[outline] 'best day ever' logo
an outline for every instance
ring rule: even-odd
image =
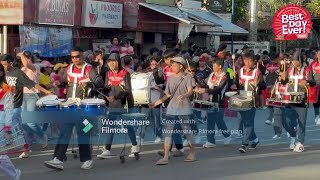
[[[295,5],[288,5],[277,12],[273,20],[273,24],[272,27],[274,28],[274,32],[276,36],[276,40],[287,40],[306,39],[308,38],[308,34],[311,33],[312,27],[312,21],[310,13],[303,8],[299,6]]]

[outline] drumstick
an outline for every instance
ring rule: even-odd
[[[235,54],[232,55],[233,63],[233,70],[235,74],[235,58],[236,58]]]
[[[108,100],[109,98],[109,97],[105,95],[101,92],[98,90],[96,90],[97,92]]]

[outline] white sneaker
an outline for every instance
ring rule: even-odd
[[[315,118],[315,123],[318,124],[316,123],[320,120],[320,116],[318,114]]]
[[[15,180],[20,180],[21,174],[21,170],[17,169],[16,169],[16,175],[14,179]]]
[[[207,141],[203,146],[205,148],[212,148],[216,147],[216,145]]]
[[[200,144],[201,142],[201,136],[198,134],[195,136],[194,137],[195,144]]]
[[[303,152],[304,151],[304,147],[301,143],[297,143],[294,149],[292,150],[295,152]]]
[[[42,143],[43,143],[42,147],[43,149],[47,148],[48,144],[48,137],[49,136],[45,135],[43,137]]]
[[[129,157],[135,157],[135,153],[138,153],[139,152],[139,148],[136,144],[136,146],[132,146],[131,150],[131,154],[130,152]]]
[[[315,120],[316,125],[319,126],[320,126],[320,116],[318,115]]]
[[[160,143],[161,142],[161,138],[160,137],[156,137],[155,141],[153,142],[156,143]]]
[[[240,132],[239,134],[237,134],[236,138],[239,139],[243,138],[243,136]]]
[[[81,169],[89,170],[90,169],[93,167],[93,161],[92,160],[88,160],[86,161],[85,161],[81,167]]]
[[[265,124],[270,125],[272,125],[272,121],[271,120],[267,120],[266,119]]]
[[[224,139],[224,145],[226,145],[230,144],[231,140],[231,134],[229,137],[225,138]]]
[[[273,139],[281,139],[281,136],[276,134],[276,135],[273,136]]]
[[[101,159],[106,159],[111,158],[111,152],[110,151],[105,149],[104,147],[102,150],[102,153],[99,155],[96,156]]]
[[[183,142],[183,147],[188,147],[189,145],[188,141],[185,139]]]
[[[290,150],[294,150],[295,146],[295,137],[291,137],[291,141],[289,146]]]
[[[53,169],[62,170],[64,169],[63,162],[58,159],[55,157],[54,159],[50,161],[46,161],[44,162],[46,167]]]
[[[29,158],[31,153],[31,150],[28,151],[30,152],[24,152],[21,154],[19,156],[20,159],[25,158]]]

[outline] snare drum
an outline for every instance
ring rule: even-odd
[[[233,96],[237,94],[237,92],[233,91],[229,91],[231,92],[226,92],[225,94],[224,111],[224,115],[227,117],[236,118],[238,115],[239,114],[235,111],[228,109],[229,99]]]
[[[194,100],[193,103],[193,108],[197,110],[202,110],[209,109],[207,110],[211,109],[211,110],[215,108],[215,104],[212,102],[200,100]]]
[[[280,93],[276,99],[277,99],[286,104],[300,104],[304,102],[305,98],[305,93],[303,92],[288,92],[284,93]]]
[[[58,111],[60,110],[59,106],[60,108],[61,101],[57,100],[50,100],[42,102],[42,105],[38,107],[44,111]]]
[[[249,96],[237,95],[233,96],[229,99],[229,109],[235,110],[238,111],[246,111],[252,109],[254,106],[253,101],[253,97]]]
[[[279,108],[283,107],[287,106],[285,105],[288,105],[280,100],[275,99],[277,98],[270,98],[266,99],[266,105],[268,106],[277,107],[281,107]]]
[[[92,111],[103,110],[106,108],[106,101],[102,99],[90,98],[92,99],[83,99],[81,102],[81,110],[92,112]]]

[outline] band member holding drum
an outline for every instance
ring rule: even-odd
[[[243,90],[249,93],[251,93],[251,96],[254,97],[258,87],[262,90],[265,89],[265,84],[263,79],[262,74],[257,67],[255,69],[254,66],[254,58],[253,54],[249,53],[245,53],[243,58],[244,63],[244,67],[241,68],[239,73],[237,73],[238,75],[236,78],[235,83],[231,87],[232,90]],[[255,134],[254,125],[255,114],[256,110],[254,106],[250,110],[246,111],[240,111],[240,113],[242,120],[244,124],[244,135],[241,146],[238,150],[242,153],[246,153],[247,146],[249,146],[249,142],[251,141],[252,143],[250,148],[248,149],[255,149],[259,142],[259,140]],[[254,102],[254,100],[256,98],[252,98]]]
[[[314,94],[315,96],[318,95],[318,97],[315,97],[315,101],[317,101],[317,102],[313,104],[314,108],[315,116],[315,121],[317,125],[320,125],[320,117],[319,113],[320,101],[319,91],[320,83],[320,47],[317,51],[315,60],[310,64],[310,68],[313,70],[311,72],[313,77],[316,82],[317,86],[314,87],[318,93]]]
[[[82,99],[87,92],[88,88],[102,88],[104,83],[101,77],[93,67],[84,61],[83,50],[79,47],[74,47],[71,52],[71,56],[72,64],[68,66],[67,71],[64,76],[62,80],[61,84],[68,83],[67,98],[78,98]],[[92,155],[91,157],[92,151],[90,143],[90,133],[86,134],[86,133],[82,131],[83,127],[82,121],[84,120],[79,119],[79,123],[68,123],[62,124],[62,129],[56,146],[54,152],[54,159],[50,161],[45,161],[45,166],[49,168],[60,170],[64,170],[63,162],[71,137],[73,129],[75,125],[77,129],[79,152],[80,156],[80,161],[85,163],[80,167],[83,169],[91,169],[93,166]]]
[[[180,135],[180,133],[175,131],[174,132],[176,125],[181,125],[184,133],[189,143],[190,150],[188,156],[185,160],[185,162],[192,162],[196,160],[195,153],[195,147],[194,149],[192,134],[190,126],[190,117],[192,114],[192,110],[190,98],[193,94],[192,81],[192,77],[188,74],[184,72],[187,65],[187,63],[185,59],[181,57],[172,58],[172,63],[171,67],[174,73],[170,78],[167,83],[165,91],[165,95],[160,99],[153,103],[149,105],[152,109],[157,106],[170,99],[166,115],[167,117],[165,124],[166,125],[165,134],[164,153],[164,157],[155,164],[160,165],[167,165],[169,161],[169,155],[171,147],[173,133]]]
[[[203,145],[203,147],[208,148],[215,147],[215,124],[217,124],[218,130],[222,130],[222,133],[225,138],[225,144],[229,144],[231,140],[231,134],[229,133],[226,125],[223,118],[224,114],[224,96],[225,92],[228,87],[228,80],[226,72],[225,73],[223,69],[224,65],[224,61],[220,59],[216,59],[214,63],[213,64],[213,73],[211,73],[207,82],[207,86],[204,88],[200,88],[199,87],[198,92],[202,94],[205,93],[209,93],[211,101],[215,104],[213,108],[208,110],[207,130],[208,130],[207,136],[207,140],[206,144]]]
[[[133,96],[131,90],[131,78],[130,73],[121,66],[121,62],[120,57],[118,53],[111,53],[107,61],[110,68],[106,75],[105,86],[107,93],[108,106],[109,110],[109,115],[108,120],[113,121],[120,120],[123,113],[128,113],[126,109],[124,109],[126,104],[127,104],[128,111],[134,107],[134,101]],[[96,157],[104,159],[110,158],[111,154],[110,150],[113,142],[114,133],[111,132],[106,135],[106,145],[103,149],[101,154]],[[129,137],[132,143],[132,145],[130,157],[134,156],[134,154],[139,152],[139,148],[137,144],[135,133],[133,126],[127,126],[127,127]],[[115,128],[115,125],[110,125],[110,128]]]
[[[289,103],[284,109],[285,117],[283,120],[283,125],[287,132],[290,134],[291,138],[290,149],[296,152],[304,152],[304,147],[303,145],[305,137],[305,133],[307,116],[308,99],[307,94],[307,89],[308,91],[307,85],[314,86],[315,82],[310,74],[310,70],[303,66],[299,59],[299,52],[297,51],[291,58],[292,62],[292,66],[290,66],[286,74],[281,73],[281,84],[278,89],[281,96],[281,92],[288,92],[291,97],[290,93],[302,93],[300,100],[295,100],[298,102]],[[295,125],[298,124],[297,132]]]

